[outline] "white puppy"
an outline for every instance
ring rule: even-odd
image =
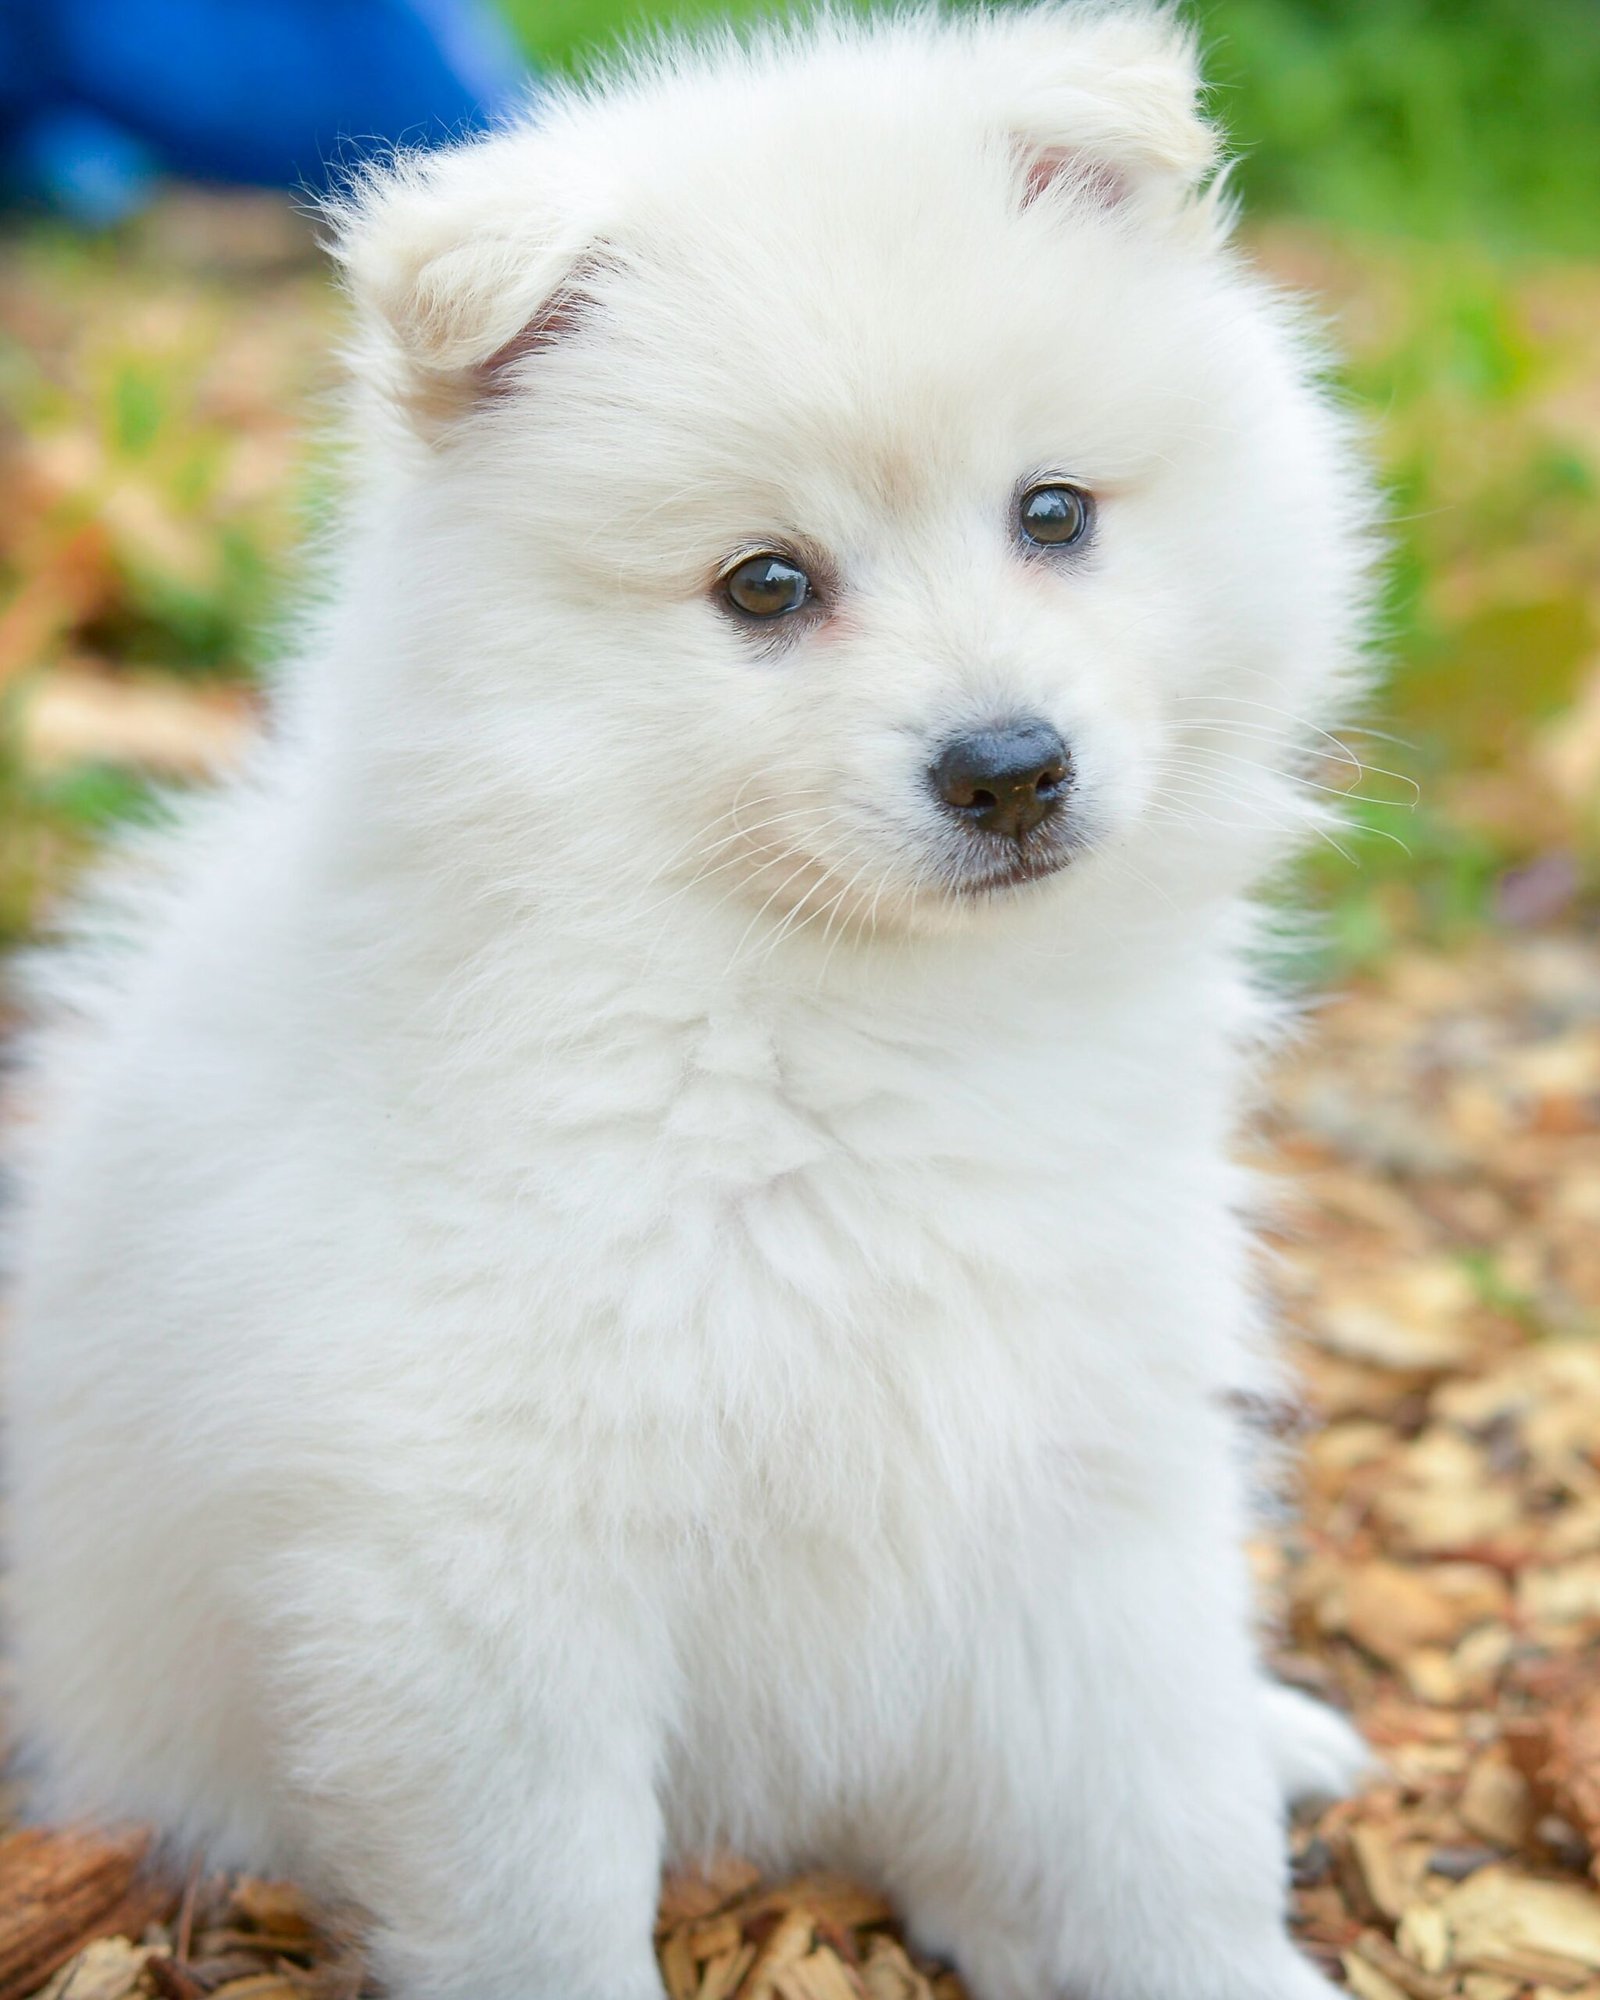
[[[44,1810],[139,1816],[224,1861],[289,1871],[368,1910],[379,1970],[405,2000],[658,2000],[650,1927],[661,1864],[727,1841],[775,1868],[817,1857],[876,1877],[983,2000],[1310,2000],[1329,1991],[1284,1933],[1283,1793],[1344,1778],[1360,1752],[1342,1722],[1268,1683],[1254,1653],[1235,1393],[1265,1377],[1252,1309],[1251,1184],[1228,1156],[1237,1097],[1271,1010],[1252,984],[1250,887],[1311,822],[1294,766],[1354,681],[1366,545],[1362,486],[1286,310],[1229,249],[1188,43],[1160,13],[1063,7],[946,21],[919,15],[658,55],[487,140],[373,175],[339,220],[357,317],[354,492],[324,613],[254,772],[167,841],[161,886],[118,895],[55,977],[73,1018],[45,1039],[9,1383],[19,1675]]]

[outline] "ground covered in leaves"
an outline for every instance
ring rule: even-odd
[[[1304,1938],[1367,2000],[1512,2000],[1600,1990],[1600,1251],[1600,951],[1590,936],[1482,941],[1454,958],[1406,954],[1325,1014],[1274,1095],[1277,1151],[1294,1176],[1279,1273],[1316,1422],[1305,1440],[1303,1516],[1260,1552],[1268,1594],[1281,1613],[1285,1671],[1351,1706],[1388,1767],[1388,1777],[1296,1834],[1297,1909]]]
[[[1265,1613],[1283,1673],[1353,1709],[1387,1768],[1365,1791],[1294,1828],[1295,1921],[1308,1948],[1365,2000],[1600,2000],[1600,939],[1570,932],[1483,939],[1464,953],[1400,955],[1309,1021],[1301,1050],[1275,1079],[1263,1145],[1284,1176],[1275,1273],[1307,1397],[1300,1429],[1304,1495],[1257,1549]],[[153,1882],[137,1869],[142,1845],[18,1831],[0,1842],[0,2000],[202,2000],[355,2000],[363,1985],[357,1950],[287,1886],[238,1881]],[[821,1878],[766,1885],[732,1859],[708,1876],[666,1885],[658,1941],[670,2000],[960,2000],[955,1976],[908,1956],[888,1910],[869,1889]]]

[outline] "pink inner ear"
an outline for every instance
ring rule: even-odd
[[[502,394],[510,387],[509,377],[514,365],[524,358],[546,350],[577,332],[594,301],[582,288],[584,266],[575,271],[516,335],[506,342],[474,370],[486,394]]]
[[[1111,166],[1073,147],[1030,148],[1026,158],[1023,206],[1028,207],[1057,186],[1081,191],[1103,207],[1112,208],[1122,204],[1129,191],[1125,179]]]

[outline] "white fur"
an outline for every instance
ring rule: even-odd
[[[379,1966],[403,2000],[659,2000],[650,1924],[661,1863],[727,1840],[776,1868],[818,1856],[877,1876],[983,2000],[1308,2000],[1329,1990],[1284,1937],[1280,1788],[1347,1777],[1358,1747],[1315,1707],[1270,1691],[1252,1650],[1240,1447],[1227,1399],[1268,1370],[1253,1330],[1248,1180],[1228,1157],[1240,1083],[1272,1014],[1249,976],[1250,887],[1312,823],[1295,767],[1353,683],[1364,558],[1361,485],[1289,316],[1229,249],[1187,44],[1164,15],[1062,8],[945,22],[924,15],[656,54],[515,130],[373,177],[339,222],[358,317],[355,491],[326,611],[253,772],[143,860],[56,975],[73,1010],[43,1042],[8,1391],[21,1703],[46,1810],[145,1817],[223,1860],[294,1872],[369,1909]],[[1046,715],[1072,746],[1083,853],[1057,877],[986,899],[953,892],[956,851],[921,774],[950,732],[1020,710]],[[768,642],[737,627],[713,601],[728,558],[778,537],[833,577],[829,620]],[[1048,472],[1100,493],[1089,555],[1024,559],[1013,531],[1017,485]],[[576,302],[523,352],[515,336],[566,287]]]

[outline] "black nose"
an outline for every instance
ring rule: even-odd
[[[951,740],[930,768],[929,777],[935,794],[969,824],[1016,840],[1034,829],[1056,811],[1070,783],[1071,760],[1059,734],[1044,722],[1030,719],[1015,724],[976,731]]]

